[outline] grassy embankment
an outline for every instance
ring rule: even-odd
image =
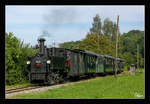
[[[48,98],[93,98],[132,98],[144,98],[144,71],[140,71],[142,72],[137,72],[136,75],[132,75],[126,74],[121,75],[116,78],[113,76],[109,76],[102,78],[98,78],[85,82],[78,83],[73,85],[65,86],[60,88],[52,89],[54,90],[49,90],[45,92],[37,93],[30,93],[22,95],[17,96],[14,98]]]

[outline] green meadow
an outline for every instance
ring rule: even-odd
[[[64,87],[54,89],[39,93],[30,93],[16,96],[13,98],[34,98],[41,99],[45,98],[52,99],[56,98],[60,99],[65,98],[86,99],[99,99],[104,98],[108,99],[115,98],[115,99],[122,98],[120,99],[127,98],[132,98],[143,99],[145,94],[144,91],[145,84],[144,81],[144,69],[143,71],[137,72],[136,75],[125,74],[119,75],[118,75],[116,79],[114,76],[108,76],[100,78],[96,78],[92,80],[84,82],[82,82],[67,86],[62,86]]]

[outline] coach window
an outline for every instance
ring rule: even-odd
[[[108,61],[107,57],[105,61],[106,61],[106,64],[108,63],[107,60]]]
[[[87,56],[87,61],[89,65],[89,56]]]

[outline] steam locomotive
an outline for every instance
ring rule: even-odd
[[[36,53],[36,55],[32,57],[30,56],[29,56],[27,61],[27,65],[30,71],[29,76],[30,83],[35,83],[40,84],[38,83],[49,84],[53,84],[62,82],[66,79],[71,78],[86,76],[94,76],[94,75],[102,73],[102,74],[113,73],[115,72],[115,60],[117,60],[117,67],[118,65],[117,71],[118,73],[123,71],[123,60],[119,58],[116,59],[116,58],[110,56],[93,53],[86,50],[73,49],[55,48],[57,47],[47,48],[44,45],[44,43],[45,39],[43,38],[38,39],[38,40],[40,48],[40,52]]]

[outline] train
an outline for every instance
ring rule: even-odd
[[[117,73],[123,72],[123,59],[117,58],[115,58],[111,56],[99,54],[85,50],[75,49],[55,48],[57,47],[46,48],[45,44],[44,46],[45,39],[43,38],[39,38],[41,39],[38,39],[40,51],[36,53],[37,54],[31,57],[30,55],[27,60],[27,67],[29,70],[29,79],[30,83],[35,84],[49,84],[49,85],[53,84],[60,83],[67,79],[76,78],[87,76],[95,76],[101,74],[115,73],[115,61],[117,64]]]

